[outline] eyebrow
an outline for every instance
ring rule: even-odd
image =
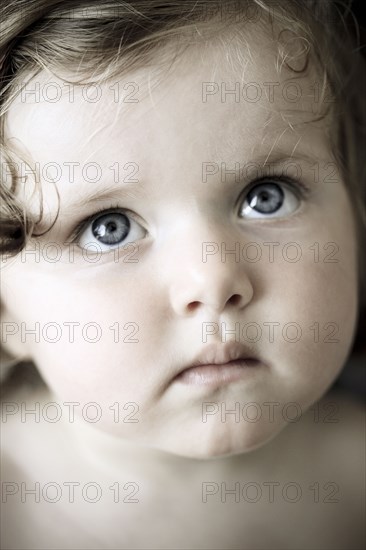
[[[271,169],[280,169],[282,164],[284,169],[293,167],[297,167],[299,179],[305,176],[305,171],[319,169],[321,164],[336,164],[335,160],[331,154],[319,156],[318,155],[300,151],[300,147],[295,153],[290,155],[285,151],[278,151],[254,156],[250,159],[240,163],[239,154],[237,158],[231,157],[230,162],[217,162],[216,165],[222,168],[214,174],[219,178],[225,173],[225,180],[229,185],[231,180],[234,185],[242,184],[246,181],[256,177],[256,170],[262,171],[260,175],[267,176],[271,176]],[[309,183],[316,183],[316,178],[310,178]],[[304,174],[301,168],[301,164],[304,168]],[[227,165],[223,168],[221,164]]]
[[[110,184],[106,186],[95,188],[80,199],[76,201],[72,199],[68,200],[59,200],[58,204],[59,210],[52,210],[51,212],[43,213],[40,220],[34,215],[30,214],[30,219],[35,225],[35,229],[38,234],[42,234],[52,229],[59,219],[64,220],[67,218],[71,218],[80,213],[80,209],[99,204],[104,201],[113,201],[118,202],[126,198],[137,199],[145,194],[140,182],[130,182],[123,185],[116,183]],[[140,190],[140,193],[136,193],[137,186]],[[141,190],[143,193],[141,196]]]
[[[78,213],[82,208],[89,207],[108,201],[113,201],[117,203],[126,199],[139,200],[146,198],[147,193],[140,180],[135,182],[124,182],[123,184],[114,182],[106,186],[105,183],[85,194],[78,200],[69,199],[71,200],[60,201],[60,209],[59,214],[61,218],[71,217]],[[329,162],[331,157],[323,158],[306,153],[307,152],[301,152],[300,148],[290,155],[284,150],[273,150],[268,153],[254,155],[243,162],[238,161],[232,157],[229,161],[218,160],[214,162],[218,165],[225,164],[228,166],[227,170],[232,170],[235,163],[239,164],[240,168],[247,166],[255,165],[263,167],[268,167],[288,162],[294,162],[298,161],[313,165],[318,162]],[[52,213],[50,219],[46,214],[40,222],[36,223],[37,230],[42,232],[56,213]],[[242,184],[244,181],[235,179],[235,184]]]
[[[139,180],[139,182],[124,183],[123,185],[116,183],[107,186],[100,187],[89,192],[84,195],[78,200],[65,201],[62,206],[62,211],[67,211],[68,214],[81,209],[86,206],[90,206],[95,205],[103,201],[120,201],[125,199],[140,200],[146,196],[146,191]],[[271,165],[275,165],[290,161],[301,160],[313,164],[317,162],[309,156],[299,154],[289,158],[288,154],[280,153],[272,156],[262,155],[243,163],[239,163],[240,167],[245,166],[257,165],[265,167]],[[217,166],[222,163],[216,162]],[[239,161],[231,161],[234,163]],[[201,166],[204,164],[201,161]],[[228,161],[226,164],[229,165]]]
[[[251,159],[244,162],[238,162],[242,166],[251,165],[251,164],[255,165],[256,164],[264,167],[273,164],[278,164],[291,161],[294,162],[299,161],[304,162],[308,164],[314,164],[317,162],[328,162],[334,157],[320,157],[317,155],[313,155],[305,152],[297,151],[290,155],[284,150],[276,150],[278,151],[267,153],[263,153],[252,157]],[[232,157],[229,162],[234,163],[239,161]]]
[[[146,194],[143,189],[140,182],[130,182],[122,185],[117,183],[112,184],[95,189],[83,196],[80,200],[74,201],[65,201],[61,209],[70,211],[77,210],[83,207],[99,203],[104,200],[110,200],[115,201],[128,198],[134,200],[141,198],[141,194],[145,195]],[[139,192],[135,191],[139,188]]]

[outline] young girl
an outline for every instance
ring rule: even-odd
[[[2,3],[1,77],[2,169],[1,241],[2,253],[2,341],[5,368],[9,360],[25,373],[33,363],[40,375],[39,382],[14,382],[14,369],[7,372],[2,400],[2,547],[8,549],[165,549],[326,550],[364,548],[364,409],[346,393],[331,388],[351,354],[364,305],[365,170],[363,161],[365,120],[363,66],[343,11],[332,2],[247,0],[223,1],[15,0]]]

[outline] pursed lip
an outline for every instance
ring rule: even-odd
[[[205,365],[226,365],[231,362],[238,360],[248,360],[252,364],[253,361],[259,361],[258,356],[251,350],[242,344],[237,342],[228,342],[223,344],[210,344],[204,347],[189,364],[185,365],[177,372],[176,376],[178,376],[186,370]]]

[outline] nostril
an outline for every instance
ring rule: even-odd
[[[198,306],[200,302],[198,301],[194,301],[190,303],[189,303],[187,307],[188,311],[194,311]]]
[[[236,306],[240,303],[241,299],[241,296],[238,294],[233,294],[228,301],[228,303],[234,306]]]

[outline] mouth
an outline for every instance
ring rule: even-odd
[[[223,385],[244,379],[253,375],[263,363],[246,348],[240,344],[233,342],[228,342],[227,344],[219,346],[215,345],[206,346],[191,364],[187,365],[180,370],[174,378],[175,382],[188,385],[209,386],[218,386]]]
[[[241,380],[249,375],[260,363],[257,359],[251,358],[233,360],[226,363],[218,364],[208,364],[190,367],[182,371],[175,377],[175,381],[185,384],[192,385],[221,385]]]

